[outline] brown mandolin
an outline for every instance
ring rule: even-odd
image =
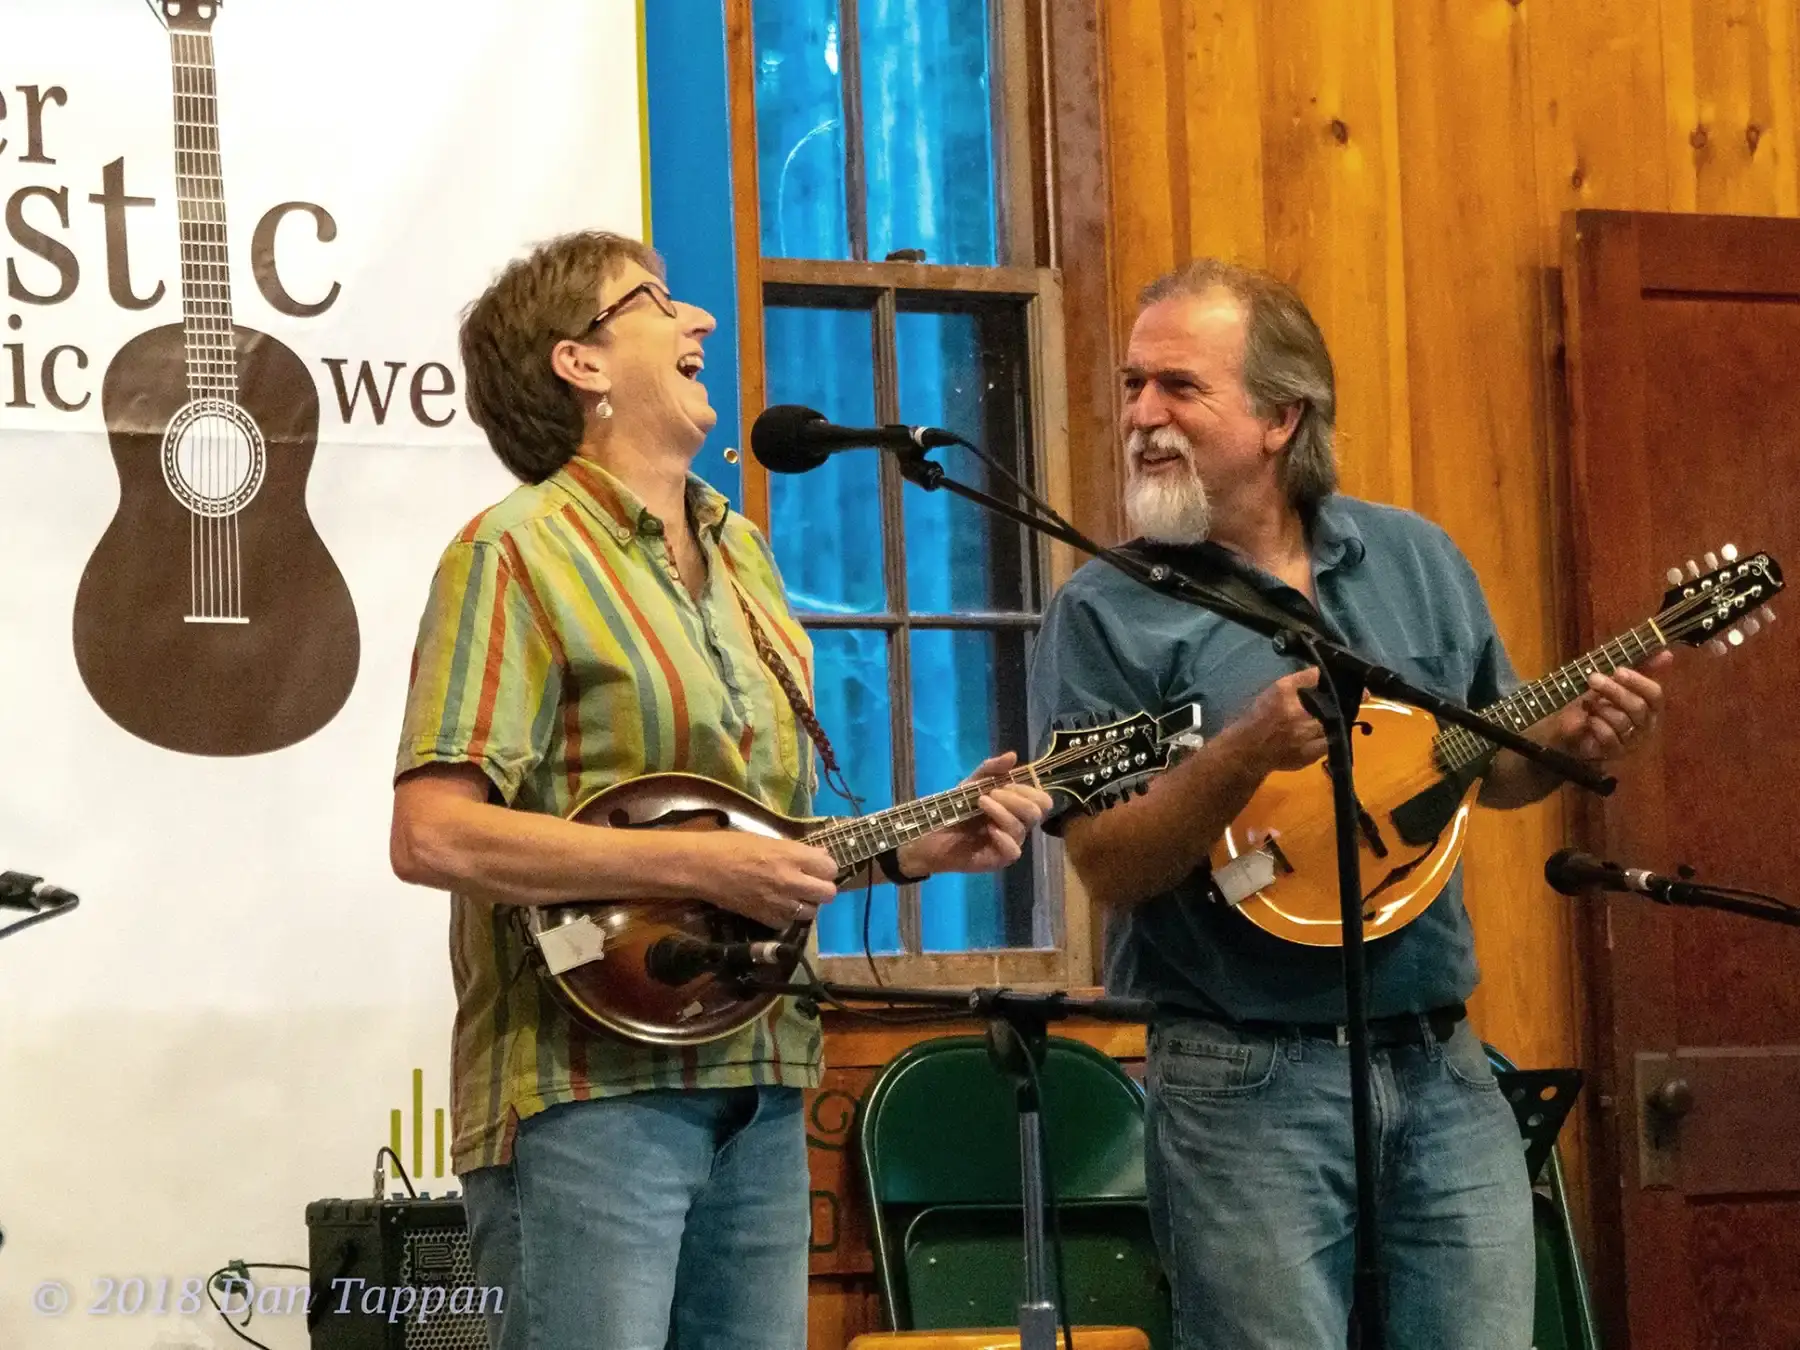
[[[360,662],[357,620],[348,587],[306,512],[306,487],[317,436],[319,397],[304,363],[278,340],[233,323],[211,36],[217,1],[201,5],[164,0],[173,70],[183,321],[137,335],[114,356],[103,379],[102,407],[120,483],[119,507],[83,572],[75,603],[73,634],[78,671],[98,705],[123,728],[163,748],[199,755],[250,755],[293,744],[326,725],[347,700]]]
[[[1354,783],[1362,811],[1359,833],[1366,939],[1389,936],[1417,918],[1441,892],[1462,852],[1469,812],[1497,748],[1494,744],[1459,727],[1441,731],[1435,719],[1420,710],[1383,699],[1364,701],[1355,718]],[[1311,946],[1340,946],[1342,929],[1331,782],[1323,761],[1306,769],[1271,773],[1212,850],[1212,877],[1218,897],[1260,928],[1288,941]],[[1734,548],[1724,546],[1725,563],[1708,553],[1705,572],[1691,561],[1686,573],[1673,568],[1660,613],[1480,712],[1489,721],[1520,733],[1586,694],[1590,672],[1613,673],[1678,642],[1728,651],[1773,616],[1762,607],[1783,588],[1781,569],[1766,553],[1738,561]]]
[[[715,943],[780,942],[785,950],[775,965],[784,979],[797,966],[795,952],[810,936],[811,922],[801,922],[778,934],[745,917],[700,901],[625,900],[518,908],[540,969],[561,1004],[584,1025],[656,1045],[691,1045],[722,1038],[764,1013],[779,995],[746,989],[734,978],[710,972],[669,984],[653,975],[652,947],[672,937]],[[969,784],[861,817],[796,819],[776,813],[733,789],[694,775],[654,773],[608,788],[578,806],[571,818],[598,827],[743,831],[810,842],[830,851],[846,879],[889,848],[981,816],[978,797],[1001,780]],[[1174,750],[1198,745],[1199,708],[1194,704],[1156,720],[1144,713],[1103,726],[1056,731],[1044,757],[1014,769],[1006,781],[1035,786],[1091,811],[1105,807],[1167,767]]]

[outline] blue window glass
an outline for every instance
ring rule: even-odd
[[[968,438],[1028,482],[1018,463],[1020,389],[1016,389],[1012,354],[1023,346],[1016,311],[989,310],[954,312],[901,311],[895,319],[900,416],[903,423],[942,426]],[[941,489],[930,492],[908,482],[904,488],[905,544],[909,608],[919,614],[1022,609],[1026,604],[1026,574],[1023,536],[1018,528]],[[956,447],[932,453],[950,477],[1013,501],[1013,490],[968,451]],[[1014,338],[1011,350],[1000,340],[1004,334]]]
[[[918,248],[931,263],[991,265],[996,262],[995,189],[988,0],[857,0],[863,138],[866,161],[868,258],[881,260],[892,250]]]
[[[888,638],[883,631],[855,629],[815,629],[810,632],[815,651],[815,706],[855,794],[861,799],[865,813],[893,805]],[[842,894],[822,908],[817,924],[821,951],[829,956],[862,952],[865,890]],[[896,887],[885,884],[873,888],[869,930],[871,950],[877,953],[900,951]],[[854,809],[824,787],[813,804],[817,814],[850,815]]]
[[[896,249],[921,249],[929,262],[991,265],[998,260],[989,0],[857,0],[854,51],[840,28],[840,0],[767,0],[754,6],[759,193],[763,251],[766,256],[825,259],[883,258]],[[859,183],[868,185],[859,202],[849,199]]]
[[[887,609],[877,455],[872,451],[840,454],[806,474],[770,474],[770,539],[794,608],[801,613],[866,614]],[[765,310],[769,404],[799,404],[821,410],[833,421],[857,426],[875,423],[872,315],[862,310],[770,306]]]
[[[852,257],[845,192],[846,166],[838,0],[783,0],[754,6],[759,194],[763,253],[767,256],[842,259]]]
[[[914,629],[911,640],[911,672],[915,771],[921,795],[953,787],[987,756],[1011,748],[1026,756],[1021,719],[1024,655],[1022,635],[984,631]],[[928,879],[920,890],[921,947],[927,951],[952,951],[1032,944],[1032,843],[1028,841],[1026,855],[1009,870],[987,874],[946,874]]]

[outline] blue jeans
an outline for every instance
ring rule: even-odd
[[[1355,1187],[1347,1051],[1334,1042],[1290,1033],[1270,1034],[1198,1019],[1170,1019],[1151,1028],[1148,1065],[1147,1176],[1152,1224],[1173,1287],[1176,1340],[1180,1350],[1341,1350],[1346,1344],[1353,1284]],[[1376,1160],[1389,1350],[1527,1350],[1532,1340],[1535,1275],[1530,1193],[1520,1132],[1473,1032],[1464,1021],[1446,1041],[1374,1051],[1371,1090],[1378,1144]]]
[[[645,1092],[554,1106],[521,1123],[511,1164],[474,1170],[463,1178],[478,1285],[504,1289],[503,1310],[489,1317],[489,1344],[496,1350],[805,1350],[810,1199],[801,1091],[793,1088],[749,1088]]]

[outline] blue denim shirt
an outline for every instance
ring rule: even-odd
[[[1412,512],[1338,495],[1320,504],[1310,530],[1317,616],[1299,592],[1212,544],[1198,545],[1189,556],[1237,570],[1278,605],[1316,620],[1338,641],[1428,690],[1480,709],[1512,690],[1515,679],[1472,567],[1443,530]],[[1033,655],[1028,699],[1032,736],[1041,754],[1053,724],[1082,714],[1110,718],[1201,703],[1203,735],[1212,735],[1237,718],[1263,689],[1301,664],[1275,653],[1268,638],[1150,590],[1104,563],[1090,561],[1053,599]],[[1108,918],[1105,980],[1111,992],[1241,1021],[1337,1022],[1345,1015],[1340,951],[1309,948],[1271,937],[1210,895],[1204,867],[1164,893]],[[1479,980],[1459,865],[1439,898],[1408,927],[1366,946],[1371,1016],[1423,1010],[1466,999]]]

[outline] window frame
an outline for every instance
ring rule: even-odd
[[[1032,0],[991,0],[996,220],[1001,264],[993,267],[893,261],[817,260],[762,256],[755,94],[754,0],[726,0],[740,345],[740,405],[745,433],[766,405],[765,304],[851,300],[876,314],[877,419],[898,422],[893,351],[878,336],[889,330],[903,295],[1013,297],[1023,305],[1035,488],[1060,512],[1072,515],[1062,284],[1058,270],[1038,264],[1049,259],[1049,157],[1042,130],[1046,74],[1039,12]],[[923,985],[1087,986],[1095,976],[1095,925],[1087,895],[1063,860],[1060,840],[1041,835],[1033,886],[1048,920],[1047,945],[959,952],[901,952],[873,957],[884,979]],[[1038,628],[1043,607],[1078,562],[1071,547],[1037,537],[1028,546],[1038,580],[1036,608],[1020,614],[933,616],[922,627],[958,629]],[[858,52],[844,60],[845,128],[852,249],[866,249],[863,191],[854,166],[862,160]],[[741,462],[744,513],[766,532],[770,521],[768,472],[747,455]],[[900,887],[899,916],[902,946],[918,946],[918,887]],[[869,972],[861,954],[820,958],[824,976],[852,982]],[[890,630],[915,616],[882,613],[816,625]],[[911,778],[911,731],[894,746],[895,769]],[[855,32],[855,0],[839,0],[840,32]],[[884,498],[899,491],[897,469],[883,459]],[[904,539],[888,539],[887,550],[904,551]],[[889,679],[904,678],[904,666],[893,663]]]

